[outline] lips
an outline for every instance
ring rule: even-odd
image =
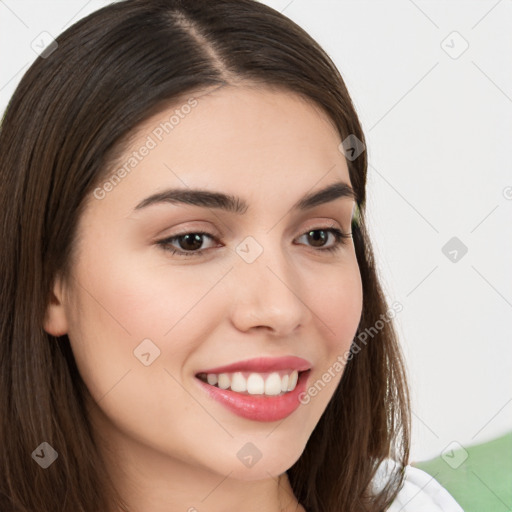
[[[263,373],[282,370],[296,370],[302,372],[311,369],[311,363],[303,358],[292,356],[286,356],[277,358],[265,357],[255,358],[237,362],[227,365],[211,368],[203,369],[196,372],[196,376],[200,374],[215,374],[239,372],[248,372]]]
[[[232,413],[246,419],[259,422],[270,422],[282,420],[290,415],[300,407],[302,403],[300,397],[305,393],[310,371],[299,372],[298,380],[295,387],[292,391],[277,396],[257,395],[252,395],[244,394],[227,389],[222,389],[204,382],[197,378],[195,381],[196,385],[211,399],[218,403]]]

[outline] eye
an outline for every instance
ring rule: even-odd
[[[333,252],[340,249],[343,245],[347,244],[346,239],[350,239],[352,235],[349,233],[345,233],[336,228],[314,228],[316,229],[309,230],[298,238],[307,237],[312,243],[312,247],[317,247],[319,251],[328,251]],[[326,245],[329,240],[329,235],[331,235],[332,245]]]
[[[208,248],[203,248],[204,236],[213,241],[219,242],[215,236],[207,232],[188,232],[163,239],[157,242],[160,247],[174,255],[182,256],[186,257],[202,255]],[[346,239],[351,239],[351,233],[345,233],[336,228],[328,227],[330,228],[318,228],[312,229],[301,235],[298,239],[306,237],[310,243],[311,247],[315,248],[319,251],[326,251],[333,252],[340,249],[346,243]],[[332,243],[328,244],[329,240]]]
[[[187,257],[200,255],[207,249],[201,248],[203,241],[203,237],[207,237],[213,240],[217,240],[212,234],[205,232],[191,232],[173,236],[157,242],[157,244],[167,251],[171,252],[171,254],[175,254]],[[179,248],[176,248],[173,244],[178,242]]]

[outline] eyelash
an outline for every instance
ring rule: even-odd
[[[206,236],[217,242],[217,238],[208,232],[200,231],[190,231],[167,238],[156,242],[162,249],[171,253],[171,254],[185,257],[194,256],[200,256],[209,249],[202,249],[194,251],[185,251],[177,249],[170,244],[185,236],[194,234],[195,235]],[[317,251],[333,253],[341,249],[341,247],[347,243],[346,239],[350,239],[353,235],[350,233],[345,233],[336,228],[315,228],[309,230],[301,235],[299,236],[303,236],[316,231],[322,231],[330,233],[334,236],[335,240],[334,244],[325,248],[318,248]]]

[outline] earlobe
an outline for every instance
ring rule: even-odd
[[[68,324],[64,304],[64,298],[62,282],[60,277],[56,277],[53,288],[52,288],[47,306],[43,327],[47,333],[57,337],[68,333]]]

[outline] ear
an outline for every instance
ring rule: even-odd
[[[63,282],[60,276],[57,276],[54,283],[47,306],[43,327],[47,333],[57,337],[68,333],[68,324],[65,311],[64,292]]]

